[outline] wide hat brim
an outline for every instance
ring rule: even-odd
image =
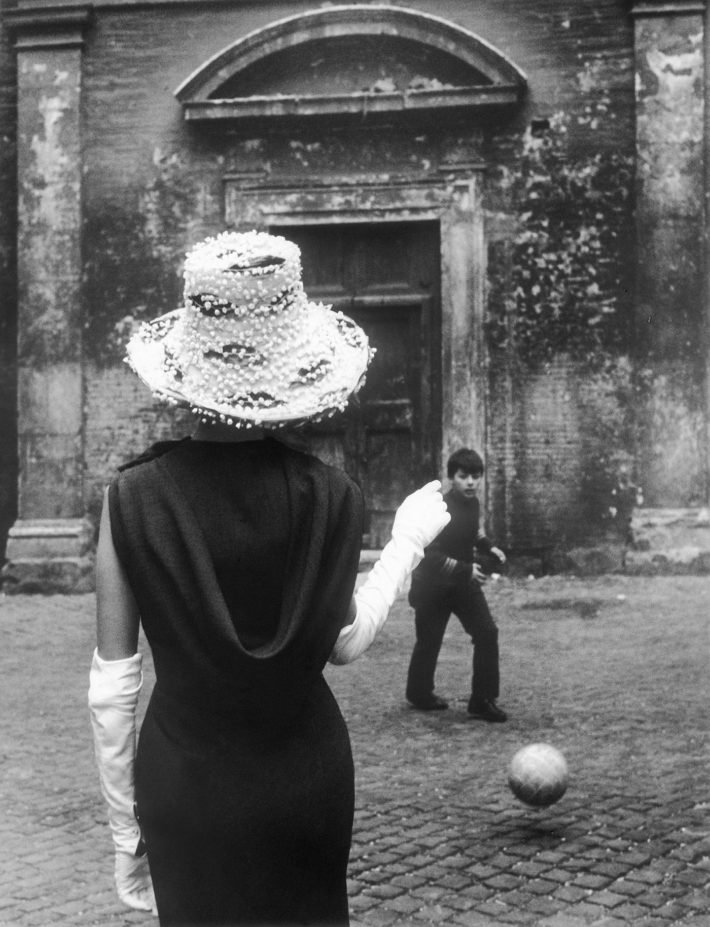
[[[255,425],[274,428],[304,424],[324,420],[345,409],[349,400],[363,385],[368,365],[374,353],[363,330],[346,316],[321,303],[307,302],[304,308],[304,321],[317,326],[323,332],[332,355],[332,374],[325,381],[299,386],[297,401],[290,402],[288,397],[277,406],[245,405],[235,401],[216,401],[203,391],[186,385],[169,347],[170,337],[175,327],[182,322],[185,310],[181,307],[142,325],[128,342],[126,361],[156,397],[171,404],[186,406],[201,417],[237,425]]]

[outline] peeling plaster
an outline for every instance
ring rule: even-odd
[[[50,225],[58,225],[58,217],[63,211],[66,199],[59,187],[66,182],[65,171],[70,162],[61,140],[61,121],[67,110],[69,105],[65,95],[43,96],[39,99],[38,109],[43,121],[43,136],[33,135],[30,145],[35,161],[32,176],[31,190],[37,196],[39,203],[36,213]]]
[[[593,61],[586,61],[583,70],[577,73],[577,79],[580,89],[584,93],[588,93],[606,84],[607,80],[605,76],[603,63],[598,60]]]
[[[652,418],[651,443],[647,465],[653,473],[652,483],[657,486],[664,486],[664,494],[667,498],[697,502],[702,499],[702,487],[698,483],[695,462],[702,455],[703,437],[703,417],[700,411],[688,408],[684,396],[670,379],[662,375],[656,378],[649,410]]]
[[[586,126],[592,130],[598,130],[606,120],[615,117],[611,104],[611,99],[607,85],[607,78],[604,63],[599,60],[585,62],[583,70],[577,73],[577,82],[582,93],[592,99],[585,104],[583,114],[577,117],[577,123],[582,126]]]
[[[658,89],[656,96],[668,104],[671,100],[685,98],[692,93],[697,81],[702,79],[703,69],[703,62],[700,48],[694,43],[696,47],[693,51],[676,54],[666,54],[657,48],[649,50],[645,56],[649,67],[658,80]]]
[[[637,74],[637,91],[640,104],[638,115],[639,134],[641,138],[647,137],[652,144],[644,145],[647,156],[639,161],[639,174],[646,184],[655,188],[653,200],[662,200],[684,213],[695,213],[701,194],[702,99],[703,58],[699,35],[690,38],[692,50],[669,54],[654,46],[646,52],[645,58],[652,80],[641,74]]]
[[[199,175],[183,153],[174,152],[169,155],[156,146],[153,151],[154,176],[139,194],[140,211],[143,221],[143,230],[146,240],[150,245],[152,257],[156,258],[171,267],[176,259],[174,241],[189,243],[202,238],[211,227],[214,215],[219,215],[220,209],[219,195],[207,178]]]

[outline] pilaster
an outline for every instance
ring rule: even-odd
[[[706,410],[703,388],[708,360],[702,349],[703,314],[704,216],[703,202],[704,126],[704,32],[705,2],[661,2],[648,0],[634,4],[637,180],[636,199],[637,235],[637,311],[636,326],[640,368],[647,371],[640,422],[642,431],[639,476],[649,505],[679,506],[703,503],[707,482]]]
[[[81,126],[81,82],[83,37],[92,12],[90,5],[26,6],[6,11],[3,18],[14,36],[17,55],[18,107],[18,399],[19,517],[9,534],[4,581],[5,592],[85,590],[92,570],[83,501],[83,412],[81,252],[82,201]]]

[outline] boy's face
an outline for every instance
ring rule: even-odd
[[[482,474],[478,473],[474,474],[458,468],[451,479],[451,486],[454,494],[463,499],[471,499],[476,497],[482,478]]]

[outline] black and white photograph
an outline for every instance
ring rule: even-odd
[[[710,927],[710,3],[699,0],[0,0],[0,719],[0,927]]]

